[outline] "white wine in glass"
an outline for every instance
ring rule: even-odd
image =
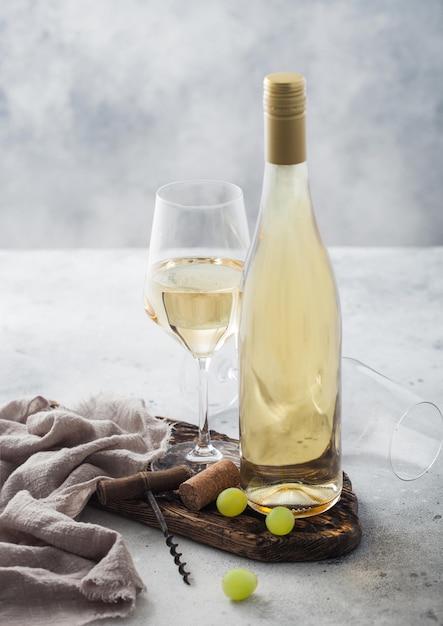
[[[195,471],[226,456],[238,457],[238,450],[228,442],[219,442],[217,449],[211,442],[208,423],[208,372],[212,355],[237,333],[240,303],[240,283],[244,260],[249,244],[249,237],[242,190],[234,184],[219,181],[197,180],[170,183],[157,191],[144,291],[144,308],[149,317],[185,347],[195,358],[199,374],[199,431],[198,438],[193,448],[187,443],[172,445],[162,460],[156,463],[154,469],[162,469],[183,463],[193,466]]]

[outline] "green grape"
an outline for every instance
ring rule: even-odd
[[[219,512],[223,515],[229,517],[233,517],[242,513],[245,509],[247,505],[247,498],[244,492],[238,488],[234,487],[226,489],[219,494],[216,501],[216,505]]]
[[[283,506],[277,506],[270,511],[265,518],[265,522],[268,529],[272,534],[281,536],[290,533],[295,524],[295,519],[290,509]]]
[[[222,587],[225,595],[231,599],[236,601],[243,600],[250,596],[253,593],[257,586],[258,581],[256,576],[252,571],[241,568],[236,568],[228,571],[224,576],[222,580]]]

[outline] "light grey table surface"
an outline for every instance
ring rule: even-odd
[[[402,482],[370,465],[350,474],[359,502],[364,536],[358,549],[344,557],[320,562],[269,564],[249,560],[178,537],[180,548],[192,574],[192,587],[184,586],[158,530],[88,507],[81,519],[110,527],[122,533],[148,591],[139,597],[131,617],[96,623],[133,626],[175,624],[294,624],[428,625],[443,624],[443,492],[442,485],[443,457],[442,453],[430,471],[417,481]],[[145,317],[142,305],[142,289],[146,251],[138,249],[98,250],[0,250],[0,404],[25,395],[42,394],[68,406],[106,390],[143,398],[153,413],[196,423],[196,409],[182,391],[180,380],[193,364],[182,348]],[[330,250],[341,297],[343,321],[343,353],[367,363],[423,397],[443,406],[443,248],[334,248]],[[260,579],[256,592],[246,602],[232,603],[221,593],[221,578],[228,569],[239,566],[252,568]],[[236,403],[224,411],[222,405],[212,407],[211,427],[237,434]]]

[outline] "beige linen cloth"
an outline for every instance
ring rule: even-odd
[[[98,397],[85,403],[74,411],[52,406],[44,397],[16,400],[0,408],[0,622],[2,626],[51,625],[77,626],[102,618],[128,615],[135,603],[136,595],[145,589],[122,538],[116,531],[77,520],[101,477],[118,477],[144,470],[149,462],[165,453],[169,431],[168,424],[151,416],[141,400]]]

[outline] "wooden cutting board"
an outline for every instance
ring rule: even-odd
[[[313,561],[342,556],[356,548],[361,540],[362,531],[358,513],[358,503],[348,476],[344,473],[344,485],[341,498],[333,508],[322,514],[306,518],[297,519],[293,531],[288,535],[281,537],[274,536],[266,528],[263,515],[254,511],[248,507],[239,517],[227,518],[218,513],[214,502],[198,512],[189,511],[182,503],[177,493],[169,492],[155,497],[163,513],[170,532],[237,555],[264,562],[290,562]],[[160,527],[153,511],[148,503],[143,500],[121,500],[102,506],[94,496],[90,502],[99,507],[153,527]],[[175,426],[172,441],[195,441],[198,427],[184,422],[174,422]],[[214,441],[222,440],[235,441],[219,433],[211,430],[211,436]]]

